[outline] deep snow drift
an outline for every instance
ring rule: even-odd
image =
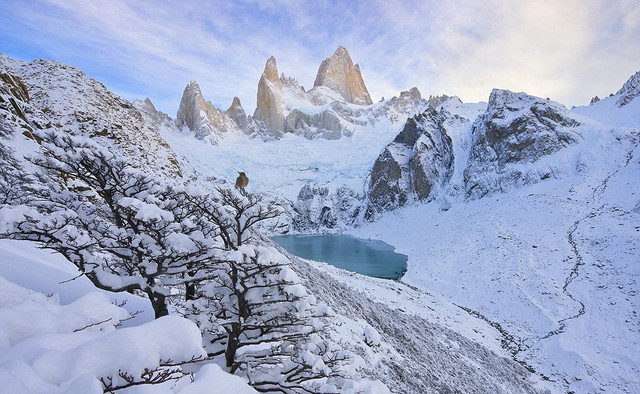
[[[118,374],[137,376],[170,360],[174,363],[205,357],[200,332],[195,324],[181,317],[169,316],[154,320],[148,300],[125,294],[117,294],[99,291],[85,277],[78,277],[75,267],[61,256],[39,250],[30,242],[1,240],[0,245],[0,383],[0,393],[103,393],[103,383],[123,384]],[[193,382],[188,376],[159,385],[150,386],[152,391],[131,388],[126,392],[201,393],[213,387],[223,387],[233,393],[256,393],[241,378],[227,374],[217,364],[206,364],[195,374]],[[180,377],[179,369],[174,375]]]

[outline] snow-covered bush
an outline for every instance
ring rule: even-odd
[[[203,333],[208,351],[211,356],[223,356],[230,371],[245,374],[253,386],[263,391],[314,392],[322,387],[339,387],[346,378],[343,367],[349,360],[350,356],[322,337],[323,318],[328,316],[327,310],[317,306],[313,297],[308,294],[290,267],[286,258],[274,248],[252,244],[244,244],[231,254],[220,274],[200,287],[196,299],[186,304],[186,316],[198,323]]]
[[[167,384],[165,392],[172,392],[171,387],[189,386],[192,374],[182,367],[205,357],[201,344],[201,336],[197,328],[192,322],[177,316],[167,316],[135,327],[118,328],[120,322],[127,319],[129,315],[125,309],[112,304],[104,294],[96,291],[87,294],[67,305],[60,305],[56,297],[51,297],[32,291],[6,280],[0,276],[0,382],[0,393],[93,393],[114,392],[123,388],[148,384]]]
[[[170,185],[134,167],[127,158],[118,157],[107,148],[87,138],[65,134],[59,135],[51,131],[41,131],[36,134],[41,145],[40,153],[28,158],[47,178],[25,180],[21,187],[22,193],[33,192],[27,201],[16,201],[29,209],[22,216],[14,215],[13,227],[5,226],[3,236],[40,242],[46,247],[57,250],[73,263],[99,288],[111,291],[143,291],[151,300],[156,317],[167,315],[167,286],[191,282],[195,267],[202,269],[213,263],[217,242],[216,228],[202,221],[198,209],[189,203],[185,190],[178,185]],[[16,211],[15,205],[7,209]]]

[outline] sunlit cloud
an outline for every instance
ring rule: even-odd
[[[150,97],[158,108],[174,116],[184,87],[191,80],[198,81],[206,98],[224,110],[237,95],[249,114],[255,108],[257,84],[267,58],[274,54],[280,71],[295,78],[307,88],[311,88],[319,63],[340,45],[348,48],[354,61],[360,64],[364,79],[375,102],[417,85],[423,94],[455,94],[467,102],[486,100],[492,88],[499,87],[551,98],[567,105],[585,104],[593,94],[602,96],[614,91],[640,67],[640,4],[634,0],[511,1],[507,0],[470,1],[454,0],[391,2],[385,1],[325,1],[303,2],[292,0],[264,1],[254,0],[227,2],[94,0],[41,0],[37,1],[5,0],[0,21],[0,52],[27,60],[39,57],[51,58],[77,66],[127,99]]]

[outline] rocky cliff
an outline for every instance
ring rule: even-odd
[[[258,85],[256,109],[253,118],[263,122],[267,129],[274,135],[279,137],[283,135],[285,131],[285,121],[284,110],[285,106],[284,99],[284,88],[279,76],[275,57],[271,56],[267,61]]]
[[[467,198],[478,198],[495,191],[504,191],[515,185],[533,183],[552,176],[554,169],[546,167],[530,166],[542,158],[552,154],[569,145],[577,142],[582,139],[575,129],[579,124],[564,106],[546,99],[539,98],[522,93],[516,93],[505,90],[494,89],[491,94],[486,112],[475,121],[472,132],[473,140],[468,163],[463,175]]]
[[[319,67],[316,78],[314,83],[314,87],[325,86],[341,94],[347,102],[360,105],[371,105],[372,101],[361,74],[361,72],[358,64],[354,64],[347,50],[340,45],[335,51],[332,56],[324,60]]]
[[[200,87],[195,81],[191,81],[184,89],[183,94],[177,114],[176,123],[179,128],[185,127],[192,131],[197,138],[205,140],[213,144],[217,144],[226,134],[240,132],[238,125],[223,111],[213,106],[210,101],[206,101],[202,94]]]
[[[433,200],[438,192],[451,177],[453,168],[453,151],[452,142],[442,124],[446,116],[445,112],[437,112],[431,107],[421,114],[408,119],[403,129],[383,151],[373,164],[369,185],[366,218],[370,220],[378,213],[404,206],[413,201],[428,201]]]
[[[244,129],[248,126],[248,121],[247,116],[243,108],[239,98],[237,96],[233,98],[232,103],[229,108],[224,113],[231,118],[237,125],[240,129]]]
[[[619,96],[615,104],[619,107],[625,106],[637,97],[640,96],[640,71],[638,71],[626,81],[624,85],[616,92],[616,96]]]

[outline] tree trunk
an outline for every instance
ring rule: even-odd
[[[195,300],[196,298],[196,283],[194,282],[188,282],[186,283],[185,284],[185,301]],[[183,277],[187,275],[187,274],[192,277],[196,275],[198,271],[192,270],[191,270],[187,273],[183,274]],[[192,265],[188,268],[193,268]]]
[[[185,284],[185,301],[195,300],[196,298],[196,287],[195,283],[191,282],[189,282]]]
[[[227,329],[228,335],[228,339],[227,346],[225,350],[225,358],[227,367],[231,368],[230,372],[234,373],[238,366],[235,361],[235,355],[238,349],[240,332],[241,332],[239,323],[231,323],[231,330]]]
[[[165,295],[161,294],[150,289],[145,291],[149,298],[153,308],[155,316],[155,320],[163,316],[168,316],[168,309],[166,303],[166,299]]]

